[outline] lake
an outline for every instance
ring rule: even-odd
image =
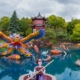
[[[52,61],[54,58],[54,62],[47,67],[46,69],[46,73],[52,74],[52,75],[56,76],[57,80],[80,80],[80,67],[79,67],[75,65],[75,61],[80,58],[80,49],[78,49],[66,51],[67,53],[66,57],[64,58],[63,59],[64,52],[62,55],[54,57],[49,51],[49,49],[41,49],[40,52],[41,52],[41,56],[39,56],[43,59],[47,58],[46,57],[46,54],[43,53],[48,52],[52,57]],[[33,71],[35,66],[37,65],[35,61],[36,52],[32,49],[29,51],[34,54],[33,58],[24,58],[24,57],[19,61],[12,60],[5,58],[0,58],[0,80],[18,80],[18,79],[20,76],[29,72],[29,70]],[[44,62],[43,65],[44,66],[49,62]],[[72,57],[70,57],[70,55],[71,53]]]

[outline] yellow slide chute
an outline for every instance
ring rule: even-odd
[[[4,40],[6,42],[11,42],[12,41],[10,37],[6,36],[5,34],[0,31],[0,39]]]
[[[0,55],[6,56],[6,55],[11,53],[13,49],[14,51],[15,49],[19,51],[23,54],[30,57],[31,55],[32,57],[32,54],[26,50],[27,45],[25,44],[28,42],[32,40],[32,39],[36,39],[40,38],[44,36],[45,32],[44,30],[41,30],[37,31],[34,33],[29,34],[29,35],[24,38],[21,38],[20,35],[15,33],[15,34],[9,36],[11,37],[6,36],[5,34],[0,31],[0,39],[5,41],[6,43],[1,44],[0,47],[1,48],[9,47],[7,51],[1,53]]]

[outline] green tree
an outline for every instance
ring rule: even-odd
[[[54,15],[52,15],[47,18],[47,23],[48,27],[52,27],[51,28],[53,27],[55,29],[56,29],[57,21],[57,17]]]
[[[56,24],[57,28],[62,28],[63,30],[67,28],[67,24],[65,20],[66,19],[64,19],[61,17],[57,17],[57,26]]]
[[[67,28],[67,32],[68,34],[72,34],[73,33],[72,29],[73,31],[74,27],[72,23],[70,22],[68,22]]]
[[[54,15],[50,15],[52,16],[49,16],[47,20],[47,24],[49,27],[53,27],[55,31],[56,30],[58,29],[56,28],[66,28],[67,24],[66,26],[66,22],[62,17],[58,17]]]
[[[68,41],[69,40],[69,36],[68,36],[67,32],[62,31],[58,31],[56,35],[57,39],[57,41],[60,41],[58,42],[63,41]]]
[[[80,20],[78,19],[72,19],[71,22],[68,22],[67,29],[67,31],[69,35],[73,34],[73,29],[74,29],[76,24],[80,23]]]
[[[0,21],[0,30],[5,33],[7,34],[9,32],[7,30],[9,25],[10,19],[9,17],[5,16],[1,18]]]
[[[76,23],[74,30],[73,28],[73,33],[70,37],[71,40],[74,41],[80,41],[80,23],[78,23],[77,25]]]
[[[32,33],[32,28],[30,26],[26,31],[26,35],[30,35],[28,34]]]
[[[43,39],[47,40],[48,39],[52,41],[52,42],[56,42],[56,34],[55,34],[53,29],[48,27],[45,29],[45,34],[46,32],[45,36],[41,39]]]
[[[19,19],[17,17],[16,11],[14,11],[10,20],[10,25],[9,23],[8,31],[12,32],[11,33],[11,34],[14,33],[18,33],[20,31],[19,24]]]
[[[21,18],[20,22],[19,20],[20,25],[20,29],[23,36],[25,36],[32,32],[32,30],[30,29],[32,29],[30,25],[31,23],[30,19],[26,18],[22,17],[24,18]]]
[[[53,33],[54,32],[56,36],[56,40],[57,40],[61,37],[65,37],[64,36],[66,37],[67,36],[66,31],[67,27],[67,23],[66,22],[64,18],[63,20],[63,18],[58,16],[58,17],[54,15],[52,15],[48,17],[47,22],[47,26],[53,29]],[[65,35],[63,35],[64,32]]]

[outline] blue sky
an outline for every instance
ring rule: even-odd
[[[73,17],[74,20],[75,18],[80,19],[80,0],[0,0],[0,18],[4,16],[8,16],[11,17],[14,10],[16,10],[18,18],[19,16],[19,18],[26,17],[30,17],[28,18],[36,16],[40,11],[41,15],[47,17],[51,15],[54,15],[63,17],[66,21],[70,21]]]

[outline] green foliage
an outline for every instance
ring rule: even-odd
[[[61,17],[57,17],[57,27],[60,28],[65,28],[63,29],[67,28],[67,24],[65,20],[66,19],[64,19]]]
[[[65,21],[62,17],[58,17],[54,15],[50,15],[52,16],[49,16],[47,20],[47,24],[49,27],[53,27],[55,31],[57,28],[66,28],[66,26],[67,26]]]
[[[16,11],[14,11],[10,20],[10,25],[9,23],[8,31],[12,33],[10,34],[14,33],[18,33],[20,31],[19,24],[19,19],[17,17]]]
[[[67,34],[67,32],[60,31],[58,32],[57,32],[56,36],[58,41],[65,41],[69,40],[69,38]]]
[[[73,34],[73,29],[74,29],[76,24],[80,23],[80,20],[78,19],[72,19],[72,21],[68,23],[67,28],[68,35],[69,33],[70,35]]]
[[[67,23],[66,22],[63,18],[58,16],[58,17],[54,15],[52,15],[48,17],[47,22],[48,27],[46,27],[46,31],[47,29],[46,33],[47,31],[46,37],[51,39],[52,41],[53,39],[53,43],[55,41],[59,41],[59,39],[62,40],[64,40],[67,35],[66,31],[67,27]],[[51,29],[48,28],[49,26],[50,28]]]
[[[20,22],[19,20],[20,25],[20,29],[23,34],[21,35],[26,36],[26,31],[29,27],[29,25],[26,20],[26,18],[22,17],[24,18],[21,18]]]
[[[7,33],[7,29],[9,25],[10,19],[9,17],[5,16],[1,18],[0,21],[0,30],[6,34]]]
[[[71,40],[74,41],[79,41],[80,39],[80,23],[78,23],[77,25],[76,23],[74,30],[73,28],[73,33],[70,37]]]
[[[73,33],[72,29],[73,31],[74,27],[70,21],[67,26],[67,30],[68,34],[72,34]]]
[[[30,26],[26,31],[26,35],[30,35],[28,34],[32,33],[32,28]]]
[[[49,28],[48,29],[47,27],[46,32],[45,38],[54,39],[56,39],[56,34],[55,34],[53,29]]]
[[[53,27],[55,30],[57,23],[57,17],[54,15],[52,15],[48,17],[47,20],[47,24],[49,27]]]
[[[63,41],[66,40],[67,41],[68,40],[79,41],[80,39],[80,28],[79,30],[80,26],[80,19],[73,19],[69,22],[68,23],[61,17],[53,15],[50,15],[47,19],[46,23],[47,25],[46,30],[46,34],[44,38],[45,39],[49,39],[53,42]],[[23,36],[26,36],[30,34],[31,32],[32,34],[32,27],[31,29],[32,20],[28,18],[24,18],[24,17],[20,19],[17,18],[17,15],[15,10],[12,15],[11,20],[9,17],[5,16],[1,18],[0,19],[0,30],[6,34],[7,34],[8,36],[9,32],[14,33],[19,33]]]
[[[23,18],[25,17],[21,18],[21,20],[19,20],[20,28],[21,31],[19,32],[23,35],[21,36],[25,36],[32,32],[31,29],[32,29],[30,25],[31,24],[31,20],[27,18]]]
[[[57,43],[57,41],[53,39],[50,41],[53,43]]]

